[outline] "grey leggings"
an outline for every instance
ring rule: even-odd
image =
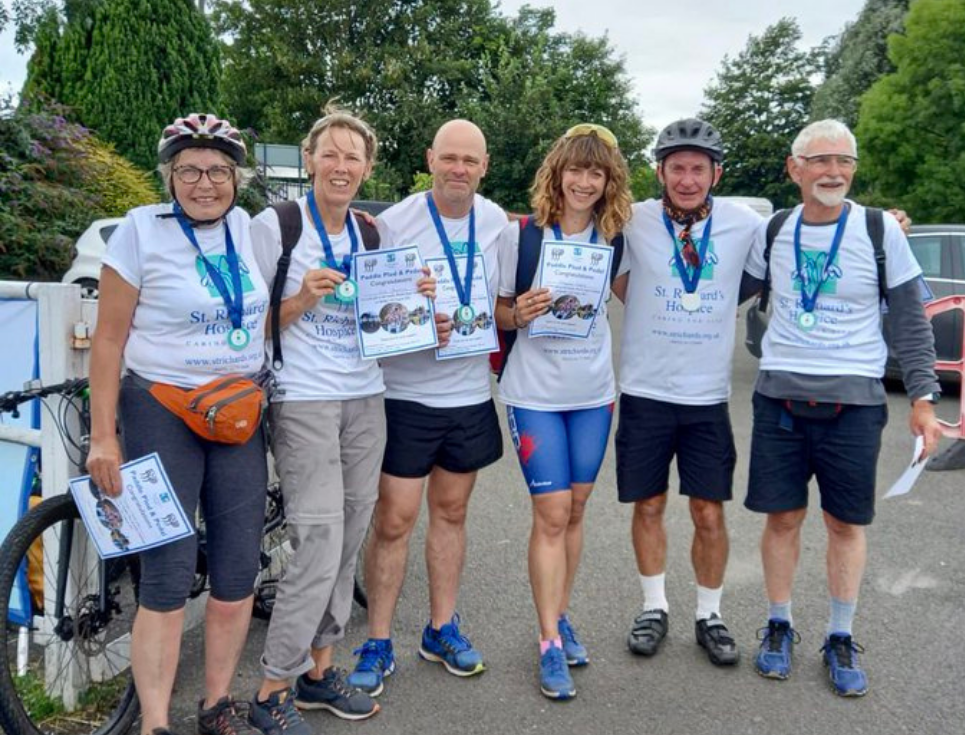
[[[180,419],[155,400],[148,391],[129,376],[122,381],[119,404],[125,459],[131,459],[157,452],[187,516],[193,521],[200,500],[206,531],[207,565],[213,598],[227,602],[240,601],[252,594],[259,565],[259,555],[266,501],[267,467],[263,434],[259,430],[245,445],[229,445],[210,442],[196,435]],[[165,612],[177,610],[184,606],[195,577],[198,537],[192,536],[141,553],[140,605],[154,611]]]

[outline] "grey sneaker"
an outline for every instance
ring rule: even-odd
[[[250,705],[249,716],[249,723],[266,735],[314,735],[313,730],[304,720],[294,704],[294,693],[292,689],[284,689],[272,693],[266,701],[260,702],[256,694]]]
[[[651,656],[657,653],[660,645],[667,633],[669,626],[669,622],[667,612],[662,610],[644,610],[635,619],[628,637],[628,648],[632,653],[643,656]]]
[[[203,709],[204,700],[199,701],[197,717],[197,735],[258,735],[259,731],[250,725],[246,718],[239,713],[238,708],[248,706],[242,703],[238,705],[226,696],[221,698],[215,705],[208,709]]]
[[[315,710],[324,709],[345,720],[363,720],[376,714],[380,708],[368,694],[347,684],[345,679],[347,672],[334,666],[326,669],[321,680],[312,679],[306,674],[299,677],[295,687],[295,704],[300,708],[307,710]]]

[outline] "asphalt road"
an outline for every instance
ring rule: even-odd
[[[731,411],[739,454],[733,502],[727,512],[732,545],[725,586],[723,614],[743,650],[740,665],[729,669],[714,668],[694,641],[695,584],[689,558],[691,527],[686,505],[672,484],[667,518],[670,541],[667,577],[671,630],[660,653],[650,660],[633,657],[625,646],[626,633],[642,601],[629,538],[629,510],[616,501],[614,459],[611,446],[587,513],[585,554],[570,612],[590,651],[591,665],[574,673],[579,696],[567,703],[550,702],[539,694],[537,683],[537,628],[525,566],[531,505],[512,452],[480,475],[470,509],[468,557],[459,606],[465,630],[485,657],[489,671],[472,679],[459,679],[417,657],[419,637],[428,613],[425,566],[422,559],[425,513],[412,543],[406,584],[393,631],[399,666],[379,700],[384,710],[366,723],[345,723],[323,712],[306,716],[318,733],[649,733],[698,735],[704,733],[961,733],[965,722],[965,570],[965,472],[925,473],[909,496],[879,502],[877,517],[869,532],[869,561],[859,604],[855,638],[868,648],[864,659],[872,689],[865,698],[844,700],[831,694],[820,655],[828,607],[824,567],[825,532],[817,511],[807,521],[794,599],[795,624],[801,635],[791,680],[780,682],[759,678],[752,669],[758,630],[765,622],[767,610],[757,546],[763,520],[740,505],[746,485],[750,424],[750,396],[757,364],[744,349],[739,325]],[[908,404],[902,393],[893,392],[878,475],[879,498],[907,464],[913,447],[907,427]],[[194,708],[202,690],[199,634],[191,633],[183,656],[175,697],[174,725],[184,734],[194,731]],[[259,681],[258,659],[267,626],[255,620],[234,693],[240,698],[251,694]],[[364,639],[364,616],[357,608],[336,661],[351,668],[351,650]],[[940,412],[951,419],[956,415],[957,396],[945,401]],[[619,334],[621,312],[614,308],[614,329]]]

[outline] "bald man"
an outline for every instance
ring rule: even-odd
[[[465,518],[477,471],[502,457],[502,439],[490,387],[488,355],[482,354],[438,361],[430,350],[383,359],[388,437],[371,535],[364,560],[368,607],[369,640],[358,650],[359,660],[348,682],[375,697],[383,691],[383,680],[396,668],[390,629],[404,577],[410,537],[426,494],[429,518],[425,552],[429,581],[430,619],[423,632],[419,654],[424,660],[442,664],[449,673],[465,678],[484,671],[482,657],[460,631],[456,602],[466,549]],[[452,255],[447,262],[456,266],[455,279],[465,283],[466,263],[475,253],[483,257],[490,295],[496,296],[498,272],[496,238],[508,219],[500,207],[475,192],[489,167],[485,136],[477,126],[466,120],[450,120],[438,130],[426,158],[433,180],[432,190],[412,195],[384,212],[377,220],[383,249],[416,244],[423,258]]]

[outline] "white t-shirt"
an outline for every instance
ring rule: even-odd
[[[688,312],[680,301],[685,288],[675,266],[674,243],[665,227],[661,200],[650,200],[634,205],[631,221],[625,229],[626,247],[620,270],[629,274],[620,358],[620,390],[629,395],[684,405],[711,405],[726,402],[730,395],[732,365],[739,287],[746,260],[756,237],[764,237],[760,230],[761,217],[745,205],[719,199],[714,201],[711,219],[695,223],[691,233],[698,250],[708,221],[711,221],[711,234],[697,291],[701,298],[699,310]],[[679,234],[683,227],[673,222],[675,234]]]
[[[274,398],[278,401],[343,400],[367,397],[384,391],[381,371],[376,361],[361,359],[357,338],[357,323],[353,304],[342,304],[330,296],[319,300],[313,308],[303,313],[280,332],[284,363],[280,370],[273,370],[280,389]],[[326,257],[320,238],[306,209],[306,197],[297,199],[302,219],[302,234],[291,254],[291,260],[282,295],[282,300],[298,294],[306,271],[322,267]],[[256,265],[267,283],[273,282],[282,251],[280,226],[277,213],[269,207],[252,220],[251,233]],[[346,226],[338,235],[330,235],[333,252],[338,262],[352,250],[349,232]],[[354,219],[350,225],[356,228],[359,252],[365,249]],[[266,350],[269,366],[272,354],[272,340],[267,339]]]
[[[605,301],[598,312],[588,339],[579,339],[548,336],[529,339],[528,328],[520,330],[498,386],[499,398],[506,404],[527,409],[549,411],[563,411],[592,408],[607,405],[615,400],[615,386],[611,352],[611,335]],[[519,249],[520,224],[513,222],[504,228],[499,238],[500,296],[515,297],[515,283]],[[593,229],[592,225],[573,235],[564,234],[565,241],[589,242]],[[544,228],[543,239],[556,239],[552,228]]]
[[[414,401],[430,407],[445,408],[476,405],[491,399],[489,359],[486,354],[441,361],[435,360],[435,350],[431,349],[408,354],[389,357],[382,361],[387,398]],[[417,245],[422,258],[445,256],[444,251],[428,209],[425,193],[416,193],[383,212],[377,219],[383,249],[413,245]],[[476,252],[481,253],[485,263],[490,293],[495,296],[498,285],[497,237],[508,221],[504,211],[494,203],[477,194],[474,201],[476,238]],[[441,218],[451,244],[457,255],[467,252],[469,215],[460,219]]]
[[[175,218],[157,216],[173,212],[171,203],[139,207],[131,210],[110,238],[103,262],[140,292],[123,356],[126,367],[146,379],[192,389],[220,375],[236,373],[252,375],[262,367],[264,359],[264,336],[268,302],[268,288],[254,264],[249,228],[250,219],[247,213],[237,207],[228,212],[227,221],[239,260],[243,297],[243,325],[251,337],[242,350],[232,350],[227,341],[232,325],[224,300],[209,278],[201,257],[184,234]],[[233,293],[227,262],[224,224],[211,228],[194,229],[201,251],[217,267],[229,289]]]
[[[814,375],[848,375],[879,378],[883,375],[887,352],[880,325],[879,286],[872,242],[867,232],[865,207],[850,201],[851,207],[840,246],[828,280],[821,288],[813,313],[816,322],[810,330],[800,327],[798,318],[803,311],[794,250],[794,229],[803,207],[796,207],[775,239],[771,251],[771,295],[772,315],[762,343],[761,370],[786,371]],[[921,270],[896,220],[886,214],[883,246],[885,251],[887,287],[893,288],[921,275]],[[836,223],[817,225],[801,224],[802,255],[811,277],[819,276],[831,247]],[[762,234],[747,264],[747,272],[758,278],[764,278],[763,237],[766,224],[761,227]]]

